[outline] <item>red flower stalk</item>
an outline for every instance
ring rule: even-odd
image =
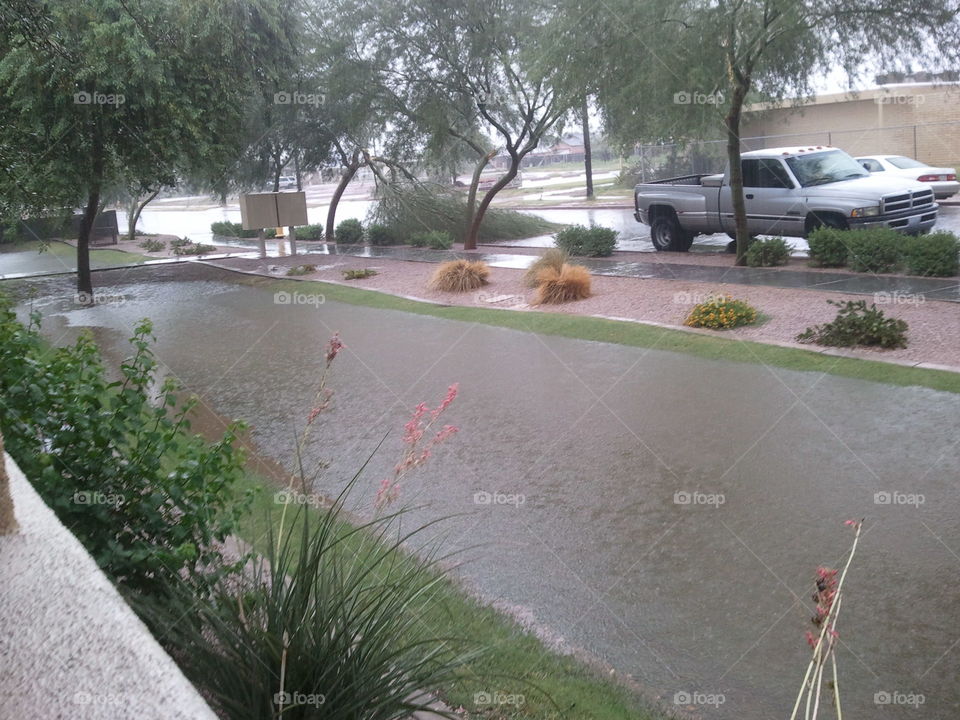
[[[446,395],[438,407],[432,410],[422,401],[414,409],[410,419],[404,425],[403,441],[406,446],[400,459],[394,468],[394,476],[382,479],[375,500],[375,508],[378,512],[399,498],[401,480],[410,471],[426,462],[431,457],[433,447],[440,444],[460,429],[452,425],[446,425],[430,437],[428,433],[432,426],[455,399],[458,392],[458,384],[454,384],[449,387]],[[424,436],[429,437],[424,446],[420,446]]]

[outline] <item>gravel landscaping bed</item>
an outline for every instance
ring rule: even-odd
[[[696,331],[729,338],[786,344],[817,350],[819,346],[795,344],[795,336],[811,325],[831,321],[836,315],[836,308],[825,301],[871,300],[870,296],[802,289],[791,289],[718,283],[703,283],[664,279],[645,279],[592,276],[592,298],[562,305],[531,307],[533,292],[522,285],[523,271],[503,268],[491,268],[490,283],[477,291],[460,294],[430,291],[426,286],[436,264],[372,258],[318,255],[302,255],[295,257],[259,259],[227,258],[210,262],[221,266],[283,278],[289,266],[314,264],[317,271],[300,277],[304,279],[327,281],[443,304],[602,316],[681,326],[691,307],[709,294],[723,293],[747,301],[761,313],[760,324],[723,331]],[[955,302],[927,301],[922,303],[889,304],[883,307],[887,315],[904,319],[909,325],[909,348],[894,350],[875,350],[866,348],[848,351],[850,355],[860,358],[960,366],[960,308]],[[379,274],[362,280],[343,281],[343,269],[375,269]]]

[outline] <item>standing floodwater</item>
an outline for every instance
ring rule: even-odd
[[[403,501],[426,505],[413,513],[417,521],[459,515],[445,524],[447,549],[465,548],[461,574],[487,596],[528,612],[571,646],[583,647],[662,695],[666,703],[690,698],[702,717],[747,720],[787,718],[809,656],[803,633],[810,627],[812,581],[817,565],[838,566],[852,538],[844,519],[866,517],[865,532],[845,589],[838,656],[846,717],[952,719],[960,716],[960,598],[955,590],[960,562],[960,446],[956,441],[960,396],[767,367],[756,363],[719,362],[666,352],[580,341],[343,304],[277,304],[269,287],[244,285],[228,272],[193,265],[98,273],[101,290],[124,300],[84,310],[73,304],[70,278],[36,283],[47,335],[64,342],[83,327],[93,327],[112,361],[124,356],[133,325],[144,316],[154,320],[159,360],[219,413],[248,420],[261,451],[289,463],[293,438],[309,411],[327,337],[339,330],[346,346],[333,372],[334,410],[318,419],[312,457],[330,459],[321,489],[334,493],[352,476],[387,431],[394,431],[372,462],[354,499],[365,506],[400,453],[400,426],[420,400],[435,406],[451,383],[460,382],[460,397],[447,413],[461,430],[404,489]],[[896,701],[910,694],[924,702],[916,707]]]

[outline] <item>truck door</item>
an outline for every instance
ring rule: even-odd
[[[806,214],[806,208],[802,197],[795,187],[792,179],[780,160],[775,158],[744,158],[742,164],[745,202],[748,219],[748,229],[751,235],[776,235],[799,236],[803,233]],[[734,233],[735,227],[730,189],[727,184],[721,191],[720,201],[722,225],[727,232]]]

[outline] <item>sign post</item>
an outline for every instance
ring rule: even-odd
[[[307,224],[307,217],[305,193],[301,192],[249,193],[240,195],[240,204],[242,227],[246,230],[258,230],[258,239],[260,258],[266,258],[265,228],[271,227],[276,228],[287,226],[293,227]]]

